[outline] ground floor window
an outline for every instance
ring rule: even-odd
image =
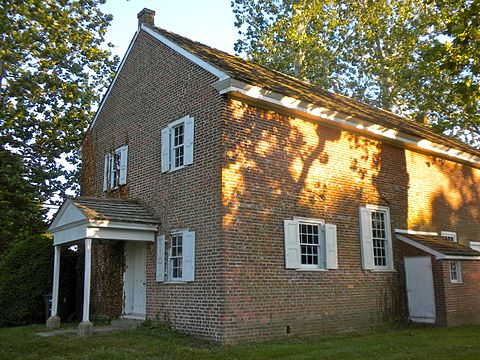
[[[156,280],[159,282],[186,282],[193,281],[195,272],[195,232],[186,230],[180,231],[173,231],[168,235],[159,235],[157,239],[157,263]]]
[[[456,260],[457,261],[449,261],[450,273],[450,281],[453,283],[458,283],[462,282],[461,277],[461,272],[460,261]]]

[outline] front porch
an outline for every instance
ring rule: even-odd
[[[78,245],[84,247],[83,301],[82,320],[78,328],[79,335],[87,335],[93,333],[93,325],[90,321],[92,263],[92,246],[123,242],[125,264],[123,273],[122,312],[124,316],[136,319],[145,319],[146,307],[145,300],[146,296],[145,275],[147,243],[155,241],[159,221],[147,210],[138,203],[133,201],[76,197],[66,199],[53,220],[48,230],[53,234],[54,242],[54,263],[51,313],[46,324],[48,328],[59,328],[61,319],[58,315],[58,304],[61,246],[67,246]]]

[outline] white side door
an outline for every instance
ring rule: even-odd
[[[406,286],[408,301],[409,314],[411,321],[421,323],[435,323],[436,317],[435,300],[434,291],[431,258],[429,257],[405,257]]]
[[[145,301],[146,297],[145,272],[146,268],[146,243],[142,242],[127,242],[125,245],[125,253],[126,267],[124,275],[124,314],[136,317],[144,318],[146,311]]]

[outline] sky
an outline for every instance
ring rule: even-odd
[[[216,48],[233,54],[233,46],[238,36],[237,30],[234,26],[234,16],[230,4],[230,0],[107,0],[101,10],[114,16],[106,36],[106,41],[114,44],[113,53],[122,58],[125,53],[138,25],[137,15],[144,7],[155,11],[155,25],[164,29]]]

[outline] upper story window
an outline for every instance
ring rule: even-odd
[[[360,208],[360,228],[362,259],[362,266],[364,269],[377,270],[393,270],[392,242],[390,226],[390,217],[389,208],[380,206],[368,205]]]
[[[194,117],[186,116],[171,123],[161,131],[162,171],[163,172],[173,171],[193,163],[193,152],[194,130]]]
[[[116,150],[112,152],[105,154],[104,164],[103,187],[103,191],[115,189],[122,185],[126,184],[127,180],[128,149],[127,145],[114,149]]]
[[[159,282],[188,282],[194,280],[195,268],[195,232],[186,230],[180,231],[173,231],[169,236],[161,235],[157,237],[157,259],[156,280]]]
[[[457,242],[457,236],[456,232],[445,231],[441,231],[441,236],[444,238],[454,242]]]
[[[306,218],[296,218],[293,220],[284,220],[285,242],[285,256],[286,268],[297,269],[337,269],[338,265],[337,252],[336,225],[329,224],[325,224],[323,220]]]

